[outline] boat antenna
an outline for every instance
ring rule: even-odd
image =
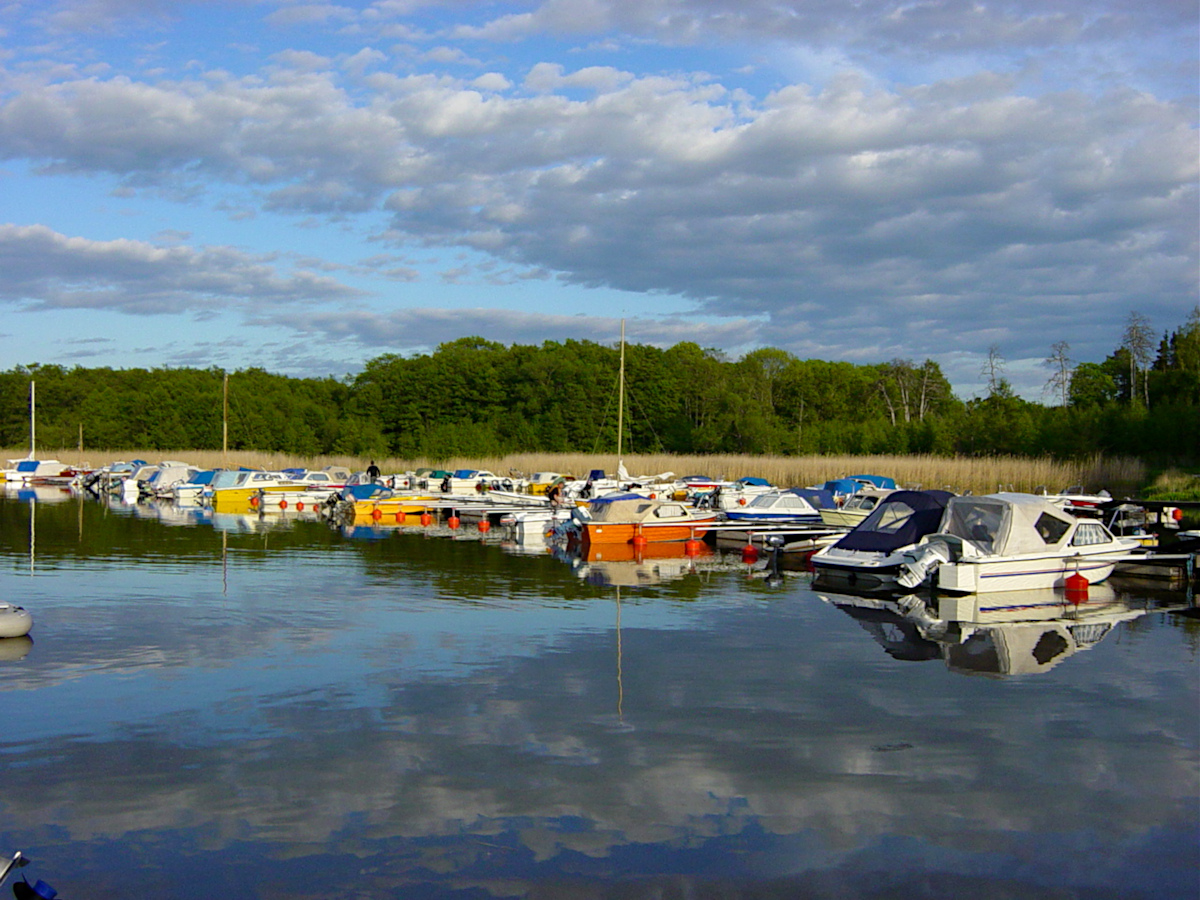
[[[621,319],[620,359],[618,401],[617,461],[617,478],[623,465],[622,452],[623,428],[623,412],[625,388],[625,320]]]

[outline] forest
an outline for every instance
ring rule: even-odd
[[[869,365],[802,359],[768,347],[734,360],[690,342],[663,349],[647,345],[626,345],[622,446],[629,453],[867,454],[1006,455],[1077,459],[1097,454],[1130,455],[1162,463],[1193,464],[1200,458],[1200,305],[1176,329],[1157,338],[1141,315],[1132,312],[1114,351],[1101,363],[1073,361],[1066,341],[1048,347],[1045,403],[1017,397],[1004,375],[1004,361],[993,347],[984,370],[986,396],[964,400],[956,397],[936,362],[900,359]],[[286,377],[254,367],[227,373],[217,368],[110,369],[30,364],[0,373],[0,446],[19,448],[29,444],[29,384],[36,382],[37,444],[49,448],[222,449],[271,451],[313,456],[334,454],[435,460],[463,456],[500,456],[517,452],[612,452],[617,444],[620,347],[584,340],[507,346],[477,337],[463,337],[422,356],[382,355],[345,380]]]

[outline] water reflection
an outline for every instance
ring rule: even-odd
[[[35,634],[18,659],[0,660],[0,703],[7,726],[0,736],[0,840],[35,857],[63,895],[461,897],[542,896],[852,896],[944,894],[1187,896],[1196,885],[1196,623],[1127,593],[1096,598],[1096,608],[1143,608],[1137,616],[1114,616],[1103,641],[1030,679],[968,679],[880,651],[841,606],[821,602],[799,575],[774,588],[721,557],[572,561],[548,554],[514,555],[496,543],[389,528],[357,541],[318,522],[281,518],[265,531],[197,524],[178,528],[88,503],[80,512],[64,504],[38,510],[38,547],[56,566],[29,579],[23,563],[29,508],[0,502],[1,556],[4,589],[35,611]],[[899,609],[887,627],[910,632],[938,653],[1014,623],[985,610],[958,610],[956,642]],[[589,574],[596,563],[655,567],[656,575]]]
[[[889,597],[821,592],[817,595],[855,620],[895,659],[914,661],[944,659],[949,670],[959,673],[1002,677],[1043,673],[1079,651],[1090,648],[1114,631],[1116,625],[1153,613],[1172,612],[1193,615],[1197,612],[1191,593],[1180,592],[1159,599],[1123,594],[1110,584],[1091,585],[1086,599],[1072,601],[1061,590],[1015,591],[928,600],[917,595]]]

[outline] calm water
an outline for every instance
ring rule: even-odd
[[[566,897],[1196,897],[1199,893],[1200,621],[1166,610],[1180,599],[1123,593],[1106,603],[1127,611],[1093,646],[1030,666],[959,641],[956,652],[919,635],[903,620],[824,600],[801,574],[772,586],[733,559],[584,568],[544,554],[512,554],[496,542],[384,531],[339,532],[318,521],[271,521],[76,500],[30,504],[12,495],[0,499],[2,597],[25,605],[36,617],[32,643],[0,642],[0,852],[23,851],[34,860],[27,875],[47,880],[68,900],[89,898]]]

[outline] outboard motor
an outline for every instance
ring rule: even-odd
[[[949,547],[943,541],[937,540],[920,546],[911,554],[905,554],[907,560],[900,565],[900,571],[897,577],[897,583],[908,589],[915,589],[924,582],[926,578],[942,564],[950,561],[951,555]]]

